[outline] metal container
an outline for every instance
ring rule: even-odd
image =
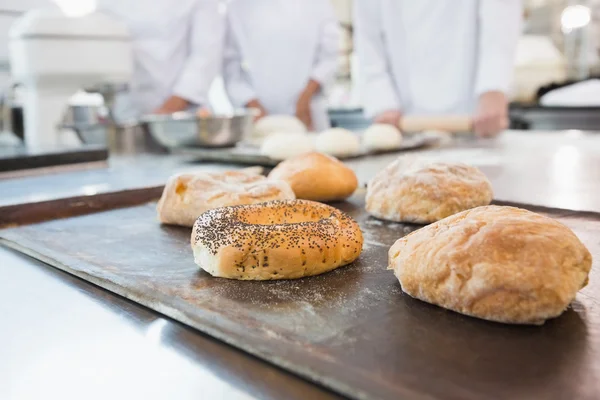
[[[148,130],[154,139],[162,145],[169,148],[194,147],[207,147],[211,148],[230,147],[247,138],[251,131],[253,124],[254,114],[252,110],[240,110],[228,115],[199,116],[190,112],[182,112],[166,115],[160,115],[154,114],[143,117],[141,121],[146,125]]]
[[[110,150],[118,154],[168,153],[167,149],[155,141],[148,130],[146,125],[133,124],[129,125],[120,126],[115,129],[109,129],[107,133],[108,145]]]
[[[73,129],[79,137],[83,143],[88,144],[106,146],[110,152],[115,154],[130,155],[149,153],[164,153],[168,152],[167,148],[159,144],[152,136],[149,132],[146,124],[139,124],[135,123],[120,125],[111,123],[99,124],[72,126],[66,126],[62,129]]]

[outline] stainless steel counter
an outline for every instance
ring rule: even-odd
[[[145,308],[15,252],[0,247],[0,313],[3,317],[0,332],[0,398],[4,400],[55,399],[145,399],[149,400],[170,399],[188,400],[195,399],[335,399],[339,397],[195,331]]]

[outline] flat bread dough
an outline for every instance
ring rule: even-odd
[[[398,149],[401,145],[402,141],[402,135],[399,129],[389,124],[373,124],[363,133],[363,144],[368,151],[381,151]]]
[[[360,141],[357,135],[347,129],[339,128],[331,128],[320,133],[317,137],[315,142],[317,151],[336,157],[347,157],[359,153],[360,149]]]
[[[421,132],[421,135],[426,138],[436,140],[438,146],[443,146],[447,145],[453,141],[453,134],[450,132],[442,130],[426,130]]]
[[[315,147],[313,137],[307,134],[299,133],[276,133],[266,138],[262,145],[260,150],[261,154],[275,160],[284,160],[314,151]]]

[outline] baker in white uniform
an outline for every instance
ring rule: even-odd
[[[474,129],[480,136],[492,136],[508,127],[507,93],[511,81],[516,47],[521,30],[522,16],[522,4],[519,0],[354,0],[355,40],[359,62],[361,89],[366,114],[377,122],[397,124],[402,114],[471,114],[474,118]]]
[[[311,129],[320,130],[329,127],[326,101],[323,92],[333,81],[337,69],[340,29],[333,7],[329,0],[231,0],[228,6],[227,31],[224,71],[225,88],[234,107],[253,107],[261,110],[261,115],[274,114],[295,115]]]
[[[115,112],[118,119],[135,118],[148,113],[170,113],[187,109],[195,106],[204,107],[208,106],[208,93],[211,84],[221,68],[224,44],[225,22],[225,14],[220,0],[154,0],[150,2],[142,0],[99,0],[99,9],[124,21],[129,28],[133,43],[134,59],[134,74],[127,94],[118,98],[115,107]]]

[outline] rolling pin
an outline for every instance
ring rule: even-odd
[[[399,125],[400,130],[404,132],[417,132],[427,130],[438,130],[456,133],[467,133],[472,131],[472,117],[467,115],[430,115],[413,116],[409,115],[407,116],[403,116]]]

